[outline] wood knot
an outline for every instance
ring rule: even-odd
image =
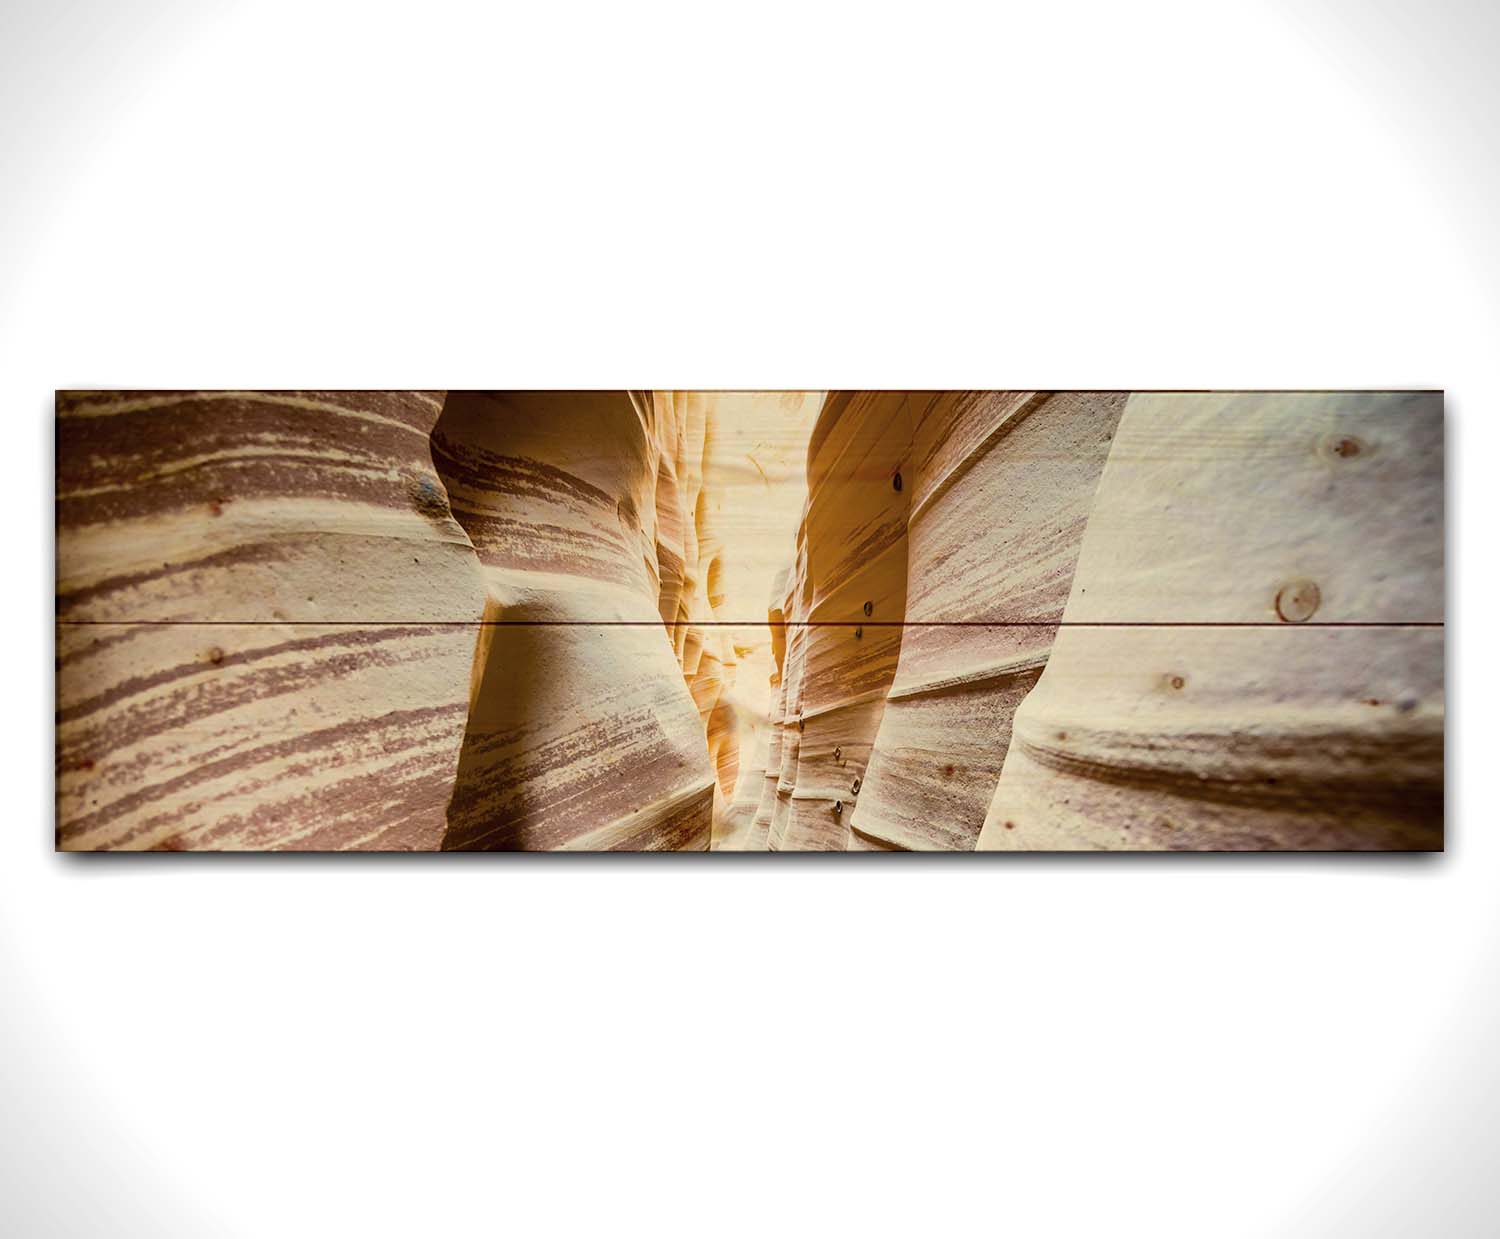
[[[1282,621],[1290,623],[1301,623],[1311,618],[1321,603],[1321,593],[1316,583],[1309,580],[1298,580],[1284,584],[1277,594],[1275,604],[1276,612]]]
[[[1362,440],[1352,435],[1332,435],[1323,440],[1322,447],[1324,454],[1335,459],[1346,460],[1357,457],[1365,451],[1365,446]]]

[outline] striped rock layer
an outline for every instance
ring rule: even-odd
[[[715,708],[734,665],[707,616],[710,582],[699,566],[705,415],[691,397],[551,393],[494,397],[403,392],[190,393],[63,393],[58,396],[57,840],[62,849],[202,849],[671,848],[707,846],[715,796],[734,779],[733,737],[713,736]]]
[[[1106,849],[1400,849],[1441,847],[1443,816],[1443,423],[1440,393],[1169,394],[1132,395],[1098,488],[1061,631],[1041,681],[1016,713],[1012,743],[979,841],[982,848]]]
[[[808,450],[809,498],[798,545],[770,619],[785,624],[764,785],[743,846],[779,849],[1204,849],[1431,848],[1442,842],[1443,665],[1442,414],[1439,394],[990,393],[831,395]],[[904,485],[884,507],[872,500],[880,471],[900,470]],[[889,615],[890,635],[867,641]]]
[[[972,850],[1006,759],[1014,711],[1042,673],[1061,617],[1093,497],[1126,398],[1122,393],[957,392],[913,395],[914,431],[910,469],[912,494],[907,537],[907,599],[899,665],[885,702],[880,728],[852,824],[856,836],[887,847],[929,850]]]
[[[784,686],[788,627],[784,623],[789,571],[784,568],[774,577],[767,613],[767,622],[772,644],[773,671],[770,678],[771,703],[766,722],[764,750],[760,757],[761,775],[758,788],[752,781],[743,793],[755,805],[747,830],[734,840],[741,851],[767,851],[779,798],[783,747],[785,743],[786,717]]]
[[[783,612],[787,573],[784,568],[773,578],[772,597],[768,600],[766,627],[770,637],[772,664],[770,679],[771,707],[764,725],[759,730],[751,760],[741,766],[731,802],[723,810],[713,844],[715,850],[738,851],[765,851],[768,847],[779,781],[784,708],[781,692],[782,670],[786,648],[786,629]]]
[[[850,819],[897,664],[906,602],[907,525],[910,496],[902,471],[909,468],[914,423],[911,402],[904,393],[833,393],[826,401],[808,449],[808,494],[796,570],[789,575],[788,644],[781,783],[789,786],[781,819],[774,826],[768,843],[776,850],[846,850]]]
[[[806,503],[806,445],[825,395],[817,392],[716,392],[704,394],[711,431],[705,463],[699,518],[702,535],[700,552],[712,613],[720,622],[727,667],[733,662],[709,724],[710,748],[721,735],[743,759],[730,798],[716,815],[713,848],[737,850],[745,846],[762,791],[773,731],[769,721],[773,687],[780,687],[773,645],[784,634],[766,622],[766,595],[779,571]],[[729,790],[725,764],[718,763],[722,786]]]
[[[787,622],[787,671],[778,705],[779,769],[775,801],[764,793],[757,823],[770,818],[764,841],[773,849],[972,849],[1004,763],[1012,715],[1044,665],[1064,604],[1092,496],[1125,398],[1120,393],[913,393],[836,393],[828,398],[808,450],[809,500],[780,616]]]
[[[476,560],[433,467],[428,437],[442,407],[439,396],[417,392],[179,393],[59,393],[57,404],[57,844],[64,849],[436,848],[441,843],[468,706],[468,680],[484,592]]]
[[[805,521],[799,528],[797,558],[783,579],[783,592],[773,614],[780,614],[785,639],[778,660],[780,676],[772,717],[775,730],[772,743],[773,762],[767,766],[768,780],[774,768],[775,780],[770,789],[770,802],[765,845],[770,850],[782,850],[790,821],[792,795],[796,787],[801,734],[801,705],[807,634],[806,561]]]
[[[701,465],[706,436],[702,406],[690,399],[617,392],[452,393],[433,436],[433,457],[483,566],[486,626],[475,660],[472,695],[444,848],[453,849],[707,849],[719,783],[705,738],[724,679],[724,660],[712,630],[699,625],[708,612],[707,583],[699,569]],[[720,740],[719,760],[733,768]]]
[[[1441,396],[1428,394],[836,393],[709,393],[116,392],[59,394],[57,433],[57,842],[65,849],[729,848],[787,850],[1013,848],[1422,848],[1442,845],[1443,567]],[[764,630],[743,601],[802,504],[794,557],[773,583]],[[799,487],[789,491],[793,442],[821,402]],[[745,659],[758,670],[748,699],[735,686]]]

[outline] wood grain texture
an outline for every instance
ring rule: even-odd
[[[203,393],[63,393],[58,400],[58,845],[67,848],[699,848],[708,846],[715,805],[735,784],[738,737],[720,707],[735,661],[728,633],[712,624],[711,518],[702,488],[710,403],[690,393],[505,393]]]
[[[918,398],[912,450],[913,495],[908,524],[907,600],[898,671],[887,695],[880,730],[852,823],[855,833],[887,847],[929,850],[970,850],[978,836],[1003,765],[1014,711],[1042,673],[1063,611],[1093,497],[1126,398],[1121,393],[929,393]]]
[[[623,849],[830,850],[1440,848],[1443,810],[1443,417],[1438,393],[734,392],[306,392],[59,392],[57,487],[57,846],[68,849]]]
[[[979,842],[984,848],[1427,848],[1441,846],[1443,813],[1443,424],[1440,395],[1425,393],[1145,394],[1131,397],[1098,490],[1058,642],[1038,685],[1017,713],[1012,745]]]
[[[788,640],[789,680],[781,781],[791,784],[782,831],[772,833],[771,846],[778,850],[846,850],[857,781],[864,774],[899,655],[906,596],[906,525],[911,492],[900,479],[911,452],[913,415],[904,393],[832,393],[825,404],[809,444],[807,508],[800,533],[797,567],[788,577],[791,632]]]
[[[139,393],[60,393],[57,405],[57,843],[63,849],[434,848],[441,842],[467,708],[469,671],[484,590],[469,542],[453,519],[427,448],[442,402],[429,392]]]
[[[442,625],[218,625],[100,624],[58,626],[57,775],[57,844],[65,850],[280,850],[431,850],[441,845],[467,711],[467,686],[477,627]]]
[[[1003,393],[866,393],[831,396],[809,446],[810,497],[781,610],[789,624],[770,778],[746,842],[778,849],[1163,848],[1432,848],[1442,841],[1442,397],[1429,393],[1176,393]],[[900,461],[912,497],[878,533],[857,505],[871,494],[871,456]],[[876,608],[895,604],[898,622],[876,643],[851,641],[852,587]],[[851,409],[861,418],[858,436],[841,436]]]
[[[788,674],[780,710],[780,819],[773,809],[768,844],[776,849],[972,849],[1006,757],[1011,716],[1043,667],[1064,605],[1093,493],[1126,397],[1111,393],[887,393],[836,393],[828,399],[808,447],[809,500],[787,589]]]
[[[718,783],[704,733],[716,698],[718,667],[704,663],[706,590],[699,568],[697,506],[705,428],[702,404],[623,392],[453,393],[433,434],[433,457],[484,570],[487,638],[475,657],[474,688],[444,844],[445,849],[707,849]]]
[[[747,831],[738,842],[741,850],[757,851],[768,850],[780,797],[783,756],[787,742],[785,678],[788,630],[785,620],[785,609],[788,604],[789,569],[783,567],[774,577],[767,605],[767,624],[772,644],[773,669],[769,681],[771,696],[765,731],[764,757],[758,788],[753,781],[745,790],[745,799],[754,800],[756,806]]]

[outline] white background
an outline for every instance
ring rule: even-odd
[[[0,339],[6,424],[6,820],[0,842],[0,1230],[19,1236],[804,1235],[1446,1236],[1496,1233],[1500,1006],[1493,747],[1497,346],[1497,8],[1489,3],[1081,4],[541,3],[474,6],[11,1],[0,13]],[[1449,391],[1450,847],[1443,857],[719,859],[58,857],[51,850],[51,390],[61,385],[218,386],[1443,386]]]

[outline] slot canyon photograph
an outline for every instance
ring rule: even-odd
[[[364,3],[9,0],[0,19],[0,337],[5,346],[9,827],[0,838],[0,1239],[1493,1239],[1500,1228],[1500,851],[1494,778],[1500,642],[1490,640],[1500,453],[1500,6],[1457,0],[859,4]]]
[[[1435,391],[206,391],[58,391],[56,399],[56,848],[69,851],[649,851],[816,852],[1441,850],[1444,800],[1444,414]]]

